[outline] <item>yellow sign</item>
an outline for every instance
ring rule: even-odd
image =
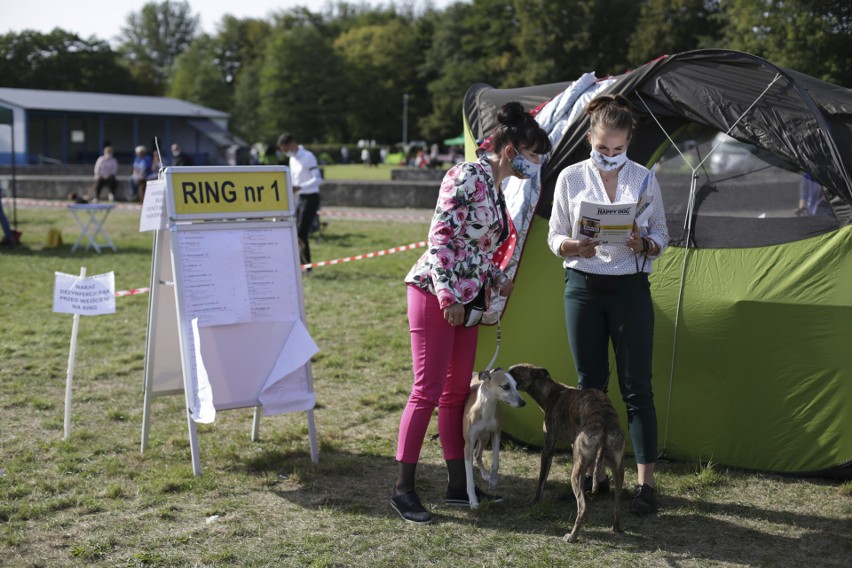
[[[240,172],[172,172],[171,179],[176,215],[211,214],[228,214],[279,211],[289,211],[287,178],[284,172],[260,172],[256,171]]]

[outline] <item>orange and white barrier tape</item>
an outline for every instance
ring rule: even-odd
[[[150,288],[142,288],[127,290],[119,291],[115,292],[115,297],[118,297],[134,295],[145,294],[150,292]]]
[[[353,256],[315,263],[302,265],[303,270],[310,268],[346,263],[354,261],[383,256],[399,252],[410,250],[427,246],[427,241],[420,241],[420,242],[375,252]]]
[[[370,253],[341,258],[309,264],[305,264],[301,265],[302,271],[311,268],[332,265],[347,263],[360,260],[384,256],[395,253],[420,248],[427,246],[427,241],[421,241],[419,242]],[[138,288],[129,290],[117,291],[114,295],[118,297],[145,294],[150,292],[150,288]]]

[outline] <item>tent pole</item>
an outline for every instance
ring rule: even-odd
[[[636,95],[642,103],[647,111],[690,169],[692,173],[685,220],[686,237],[674,323],[671,364],[670,365],[669,388],[665,419],[665,426],[662,447],[657,457],[661,458],[665,453],[667,445],[673,383],[679,320],[682,304],[685,281],[686,268],[690,249],[689,244],[693,237],[693,215],[698,174],[698,170],[714,152],[721,142],[717,143],[695,167],[691,165],[669,134],[659,121],[637,90]],[[776,82],[783,76],[779,72],[774,77],[762,92],[728,129],[724,134],[729,135],[746,114],[750,112]]]
[[[681,271],[679,289],[677,299],[671,353],[669,385],[665,418],[665,426],[662,447],[657,456],[659,459],[665,454],[667,443],[669,427],[670,421],[669,422],[673,388],[673,381],[677,349],[676,350],[677,343],[679,320],[684,292],[685,278],[687,263],[690,250],[689,244],[692,239],[692,226],[694,198],[696,189],[698,176],[695,169],[693,170],[690,188],[690,192],[686,215],[687,234]]]

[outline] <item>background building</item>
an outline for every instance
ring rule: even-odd
[[[73,164],[94,164],[106,141],[110,143],[119,162],[125,164],[132,162],[136,145],[143,144],[152,152],[156,136],[163,156],[168,161],[170,144],[178,142],[196,165],[235,163],[242,148],[249,147],[246,143],[228,132],[228,113],[173,98],[115,94],[0,88],[0,110],[11,110],[13,128],[0,126],[0,166],[12,163],[12,144],[14,140],[15,162],[19,165],[50,163]]]

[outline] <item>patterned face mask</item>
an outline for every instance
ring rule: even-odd
[[[529,179],[538,174],[542,166],[539,162],[539,164],[534,163],[526,158],[521,153],[516,151],[516,156],[512,161],[511,166],[513,171],[516,176],[522,179]]]
[[[625,164],[627,160],[626,151],[611,157],[604,156],[599,152],[594,149],[591,149],[590,156],[596,165],[601,169],[608,172],[616,170]]]

